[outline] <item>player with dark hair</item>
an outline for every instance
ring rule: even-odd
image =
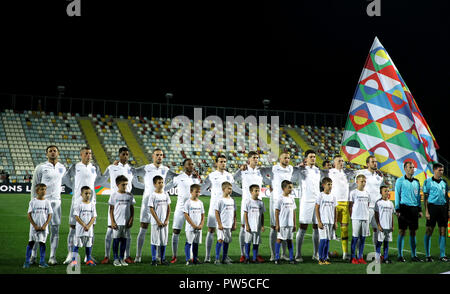
[[[426,179],[423,186],[424,200],[426,214],[426,232],[424,240],[426,255],[426,262],[432,262],[433,260],[430,253],[431,242],[431,238],[434,228],[437,222],[439,229],[439,240],[440,256],[439,260],[443,262],[448,262],[445,252],[446,246],[446,228],[447,222],[450,217],[449,202],[448,194],[449,190],[447,182],[443,179],[444,167],[441,163],[435,163],[433,166],[433,176]]]
[[[397,242],[398,254],[398,261],[403,262],[407,261],[403,256],[403,252],[405,231],[409,228],[410,235],[411,259],[414,262],[420,262],[424,261],[417,257],[416,252],[416,231],[418,228],[418,221],[422,214],[420,188],[420,182],[413,176],[415,167],[413,163],[409,161],[404,163],[405,176],[397,179],[395,186],[395,208],[398,219],[398,227],[399,229]]]

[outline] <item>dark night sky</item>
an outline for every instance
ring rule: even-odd
[[[6,31],[2,33],[2,79],[0,83],[0,92],[51,95],[56,95],[56,85],[62,84],[67,87],[66,96],[164,102],[164,92],[174,92],[174,103],[248,107],[261,108],[262,98],[272,98],[271,108],[321,112],[347,113],[363,66],[374,37],[378,37],[398,68],[441,146],[440,153],[450,160],[450,146],[446,140],[448,107],[441,107],[449,97],[449,72],[450,6],[447,1],[433,0],[429,1],[381,0],[381,17],[370,17],[366,15],[367,0],[273,1],[139,1],[138,5],[127,1],[82,1],[82,17],[70,19],[64,11],[68,1],[32,1],[30,5],[18,0],[14,7],[3,6],[1,24]]]

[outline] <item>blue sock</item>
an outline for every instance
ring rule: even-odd
[[[383,245],[384,251],[384,258],[385,260],[388,259],[389,241],[388,243],[388,241],[384,241],[383,243],[384,247]]]
[[[281,243],[276,242],[275,245],[275,259],[278,260],[280,259],[280,251]]]
[[[352,237],[351,246],[351,255],[352,259],[357,257],[355,255],[357,240],[358,242],[358,237]]]
[[[114,240],[113,238],[113,252],[114,260],[120,259],[119,258],[119,242],[120,242],[119,238],[115,238]]]
[[[216,245],[216,260],[219,260],[220,258],[220,253],[222,246],[223,243],[217,242]]]
[[[366,237],[360,237],[359,240],[360,241],[359,252],[358,251],[359,255],[359,259],[362,259],[363,257],[364,248],[365,242]]]
[[[376,246],[376,253],[377,253],[381,255],[381,248],[382,242],[378,241],[377,241]]]
[[[398,257],[403,257],[404,238],[404,236],[400,235],[398,235],[397,243],[398,253]]]
[[[294,251],[293,244],[292,240],[287,240],[287,245],[289,252],[289,257],[292,262],[294,260],[294,256],[293,251]]]
[[[165,256],[166,246],[160,246],[160,251],[161,255],[160,253],[161,257],[161,261],[165,260]]]
[[[250,259],[250,243],[245,243],[245,251],[246,259]]]
[[[27,245],[26,250],[26,262],[29,263],[30,261],[31,256],[33,247],[34,246],[34,242],[33,245]]]
[[[40,242],[39,244],[40,246],[40,263],[45,263],[45,261],[46,247],[45,243]]]
[[[445,255],[446,245],[446,236],[439,236],[439,241],[440,253],[440,257],[443,257],[447,255]]]
[[[196,261],[197,261],[198,257],[198,248],[199,244],[198,243],[194,243],[192,244],[193,248],[192,250],[193,252],[193,260]]]
[[[79,251],[79,247],[77,246],[73,246],[72,249],[72,261],[75,261],[78,253]],[[76,254],[73,254],[74,253]]]
[[[415,257],[416,255],[416,236],[411,236],[410,234],[410,243],[411,253],[411,257]]]
[[[228,253],[229,243],[223,242],[223,253],[222,260],[225,261],[226,257],[227,259]]]
[[[155,245],[151,245],[151,251],[152,257],[152,261],[156,261],[157,251],[157,246]]]
[[[329,245],[330,240],[326,239],[325,242],[324,258],[326,260],[328,259]]]
[[[187,241],[185,244],[185,251],[186,261],[189,261],[190,259],[190,253],[191,243],[190,245]]]
[[[431,236],[430,236],[426,234],[425,233],[424,240],[424,245],[426,253],[426,256],[429,257],[431,256],[430,252],[431,242]]]
[[[324,253],[325,242],[326,240],[324,239],[320,239],[318,253],[319,251],[319,260],[322,261],[324,260],[324,256],[323,251]]]
[[[127,239],[125,238],[119,238],[120,242],[120,259],[123,260],[124,260],[124,258],[126,247]]]
[[[91,260],[92,259],[91,255],[92,251],[92,247],[86,247],[85,251],[86,253],[86,257],[87,261]]]
[[[253,247],[253,261],[256,261],[258,254],[258,250],[259,244],[254,244]]]

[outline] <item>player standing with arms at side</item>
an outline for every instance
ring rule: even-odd
[[[137,243],[135,263],[140,263],[142,250],[144,244],[146,232],[151,221],[151,216],[150,211],[148,207],[148,201],[151,195],[155,189],[153,182],[153,178],[158,175],[164,179],[165,184],[177,174],[173,172],[167,167],[162,165],[164,155],[162,150],[158,148],[155,148],[152,154],[152,159],[153,163],[140,167],[135,170],[135,176],[139,176],[143,178],[145,186],[140,212],[140,230],[137,237]]]
[[[270,261],[275,261],[275,248],[277,240],[276,222],[275,213],[275,205],[278,201],[279,197],[283,194],[283,190],[281,184],[284,180],[291,181],[293,173],[295,168],[289,164],[290,160],[290,154],[287,152],[282,152],[279,157],[279,162],[275,165],[271,167],[260,168],[261,172],[264,176],[269,175],[271,183],[271,194],[269,203],[270,223],[271,228],[269,235],[269,245],[271,253]],[[285,260],[289,260],[286,250],[286,241],[282,239],[282,250],[283,248],[282,257]]]
[[[69,224],[70,226],[67,240],[68,248],[68,254],[63,264],[68,264],[72,262],[72,253],[75,240],[76,228],[76,224],[77,222],[73,214],[74,208],[82,199],[81,194],[81,188],[85,186],[89,187],[92,192],[92,196],[90,200],[95,207],[96,203],[96,199],[95,186],[100,185],[109,187],[105,177],[103,177],[99,166],[92,164],[92,150],[88,147],[81,147],[80,153],[81,161],[71,166],[64,175],[63,182],[64,184],[72,189],[73,193],[69,217]],[[94,244],[95,235],[93,235],[92,243]]]
[[[338,155],[334,157],[334,168],[330,169],[328,173],[328,176],[332,181],[333,188],[331,190],[331,194],[336,198],[337,202],[336,213],[337,211],[337,221],[340,225],[341,235],[341,241],[343,256],[343,260],[350,260],[350,257],[348,249],[348,225],[350,220],[349,207],[349,200],[350,180],[354,178],[354,171],[348,169],[344,169],[344,161],[342,155]]]
[[[303,260],[301,250],[305,234],[309,224],[312,224],[313,230],[312,238],[313,242],[313,254],[312,259],[319,260],[318,247],[319,249],[319,234],[315,210],[316,201],[320,195],[321,179],[326,175],[326,171],[322,171],[317,167],[315,166],[316,160],[316,155],[314,150],[307,150],[305,153],[306,165],[304,166],[297,167],[292,177],[294,181],[299,182],[301,189],[301,195],[299,209],[299,221],[300,225],[297,233],[296,240],[297,251],[296,252],[296,262],[302,262]]]
[[[406,262],[403,256],[404,238],[406,230],[409,228],[410,234],[411,258],[412,262],[420,262],[424,261],[417,257],[416,252],[416,231],[418,228],[418,220],[422,215],[420,189],[420,184],[418,180],[413,177],[414,173],[414,164],[408,161],[403,164],[406,175],[403,177],[397,179],[395,186],[395,208],[398,219],[398,225],[399,229],[397,242],[398,254],[398,262]]]
[[[210,253],[212,246],[214,238],[213,237],[217,227],[215,210],[217,203],[221,198],[223,194],[222,187],[222,183],[226,182],[233,183],[234,181],[233,177],[230,173],[226,171],[226,165],[227,159],[224,154],[217,156],[216,160],[216,170],[210,173],[203,184],[201,191],[201,195],[211,195],[209,207],[207,220],[208,232],[206,238],[206,244],[205,263],[210,263]],[[206,189],[211,188],[210,193]]]
[[[50,201],[53,213],[50,222],[50,238],[51,246],[49,264],[54,265],[58,263],[55,256],[59,240],[59,227],[61,223],[61,191],[62,179],[66,171],[66,169],[64,165],[58,162],[59,150],[57,146],[51,145],[46,148],[46,154],[48,161],[37,166],[33,174],[31,192],[31,199],[36,198],[36,185],[40,183],[45,184],[47,188],[46,190],[45,199]],[[36,256],[37,247],[37,243],[35,243],[30,261],[30,264],[33,264]]]
[[[258,153],[254,151],[250,151],[247,156],[248,160],[248,164],[242,165],[236,174],[235,172],[234,179],[235,182],[241,182],[242,186],[241,209],[241,228],[239,234],[239,241],[241,253],[240,262],[244,262],[246,253],[245,248],[246,244],[245,239],[246,237],[244,213],[245,205],[247,201],[251,199],[251,195],[250,186],[255,185],[259,186],[259,192],[263,183],[263,179],[266,179],[266,177],[263,178],[261,171],[258,167],[259,157]],[[257,262],[263,262],[264,260],[261,256],[257,256]]]
[[[426,258],[426,262],[433,262],[430,252],[431,242],[431,238],[436,222],[438,223],[439,233],[440,261],[448,262],[445,252],[446,246],[446,226],[447,222],[450,217],[450,212],[448,192],[449,190],[447,182],[442,178],[444,171],[444,166],[439,163],[433,164],[433,177],[426,179],[423,187],[425,208],[426,210],[426,233],[424,239],[425,248],[427,257]]]
[[[374,209],[376,201],[381,198],[380,188],[384,181],[384,185],[389,186],[389,184],[383,179],[383,175],[378,169],[378,163],[376,157],[373,155],[371,155],[366,158],[366,162],[367,168],[356,172],[355,176],[362,174],[366,177],[366,183],[365,190],[369,193],[370,197],[369,214],[369,223],[372,228],[373,233],[372,238],[373,246],[376,247],[377,239],[377,222],[376,224]]]
[[[133,186],[140,189],[144,189],[146,187],[138,181],[135,175],[135,169],[129,165],[128,161],[130,156],[128,148],[122,146],[119,150],[119,160],[108,166],[106,170],[104,176],[106,180],[109,176],[112,193],[118,191],[118,187],[116,184],[116,178],[122,175],[126,177],[128,181],[125,192],[131,193]],[[105,239],[105,257],[101,263],[105,264],[109,263],[110,258],[111,246],[113,231],[111,224],[111,219],[108,211],[108,225],[106,234]],[[130,263],[134,263],[130,256],[130,251],[131,239],[127,239],[125,254],[125,262],[129,264]]]
[[[184,210],[184,206],[186,202],[191,196],[190,187],[194,184],[200,184],[201,180],[197,172],[194,168],[194,164],[191,158],[186,158],[183,162],[184,171],[180,174],[174,177],[172,182],[164,187],[164,191],[167,192],[174,187],[178,187],[178,193],[176,206],[174,214],[172,229],[173,229],[172,240],[172,258],[170,262],[173,264],[177,261],[178,244],[180,233],[183,227],[185,221]]]

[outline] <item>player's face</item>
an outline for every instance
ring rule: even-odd
[[[370,169],[371,168],[373,170],[377,170],[377,159],[375,158],[370,158],[369,161],[368,165]]]
[[[329,162],[327,162],[324,167],[324,169],[331,169],[332,167],[331,163]]]
[[[57,148],[56,147],[52,147],[48,149],[46,155],[49,160],[54,160],[58,158],[59,154],[59,152]]]
[[[84,201],[88,201],[91,197],[91,195],[92,193],[90,189],[85,189],[87,190],[83,190],[82,195]]]
[[[194,189],[191,193],[191,194],[196,200],[200,195],[200,189]]]
[[[82,150],[80,154],[82,162],[90,162],[90,161],[92,158],[92,151],[90,150]]]
[[[41,197],[45,196],[46,192],[47,187],[46,189],[46,187],[41,187],[37,188],[36,192],[39,197]]]
[[[381,193],[382,195],[382,199],[385,200],[389,199],[389,188],[383,188]]]
[[[221,170],[225,170],[226,166],[226,159],[224,158],[219,158],[217,162],[217,169]]]
[[[360,188],[364,188],[366,184],[366,179],[362,177],[358,179],[357,180],[357,186]]]
[[[335,168],[338,169],[342,169],[344,164],[344,161],[342,157],[338,157],[334,159]]]
[[[330,192],[332,188],[332,183],[330,182],[328,182],[322,185],[325,193],[330,193]]]
[[[228,186],[227,186],[223,188],[223,191],[224,195],[231,195],[232,191],[232,187]]]
[[[249,160],[248,159],[250,165],[252,166],[256,166],[258,164],[259,160],[259,156],[258,155],[254,155],[250,157]]]
[[[121,193],[125,192],[128,184],[128,181],[122,181],[124,182],[120,182],[118,185],[118,188]]]
[[[194,164],[192,160],[187,160],[184,166],[184,167],[187,172],[192,173],[194,170]]]
[[[440,167],[434,170],[435,179],[436,178],[438,179],[442,177],[444,173],[444,168],[442,167]]]
[[[289,195],[289,193],[290,195],[293,189],[293,184],[290,184],[286,186],[283,190],[284,193]]]
[[[405,169],[405,173],[409,176],[412,176],[414,174],[414,170],[415,170],[414,164],[410,163],[406,165],[404,169]]]
[[[314,153],[310,153],[306,158],[306,161],[307,165],[314,165],[316,162],[316,155]]]
[[[129,159],[129,153],[128,151],[124,151],[120,153],[119,156],[119,160],[122,162],[127,162]]]
[[[158,180],[154,185],[155,189],[159,190],[163,188],[164,184],[164,181],[162,180]]]
[[[257,199],[260,193],[260,189],[258,188],[253,188],[251,192],[251,195],[253,199]]]
[[[280,159],[280,164],[284,166],[285,166],[289,165],[290,159],[290,154],[285,153],[281,154],[281,155],[279,159]]]
[[[163,156],[164,156],[162,151],[158,150],[159,151],[155,151],[152,155],[153,162],[157,164],[161,164],[163,160]]]

